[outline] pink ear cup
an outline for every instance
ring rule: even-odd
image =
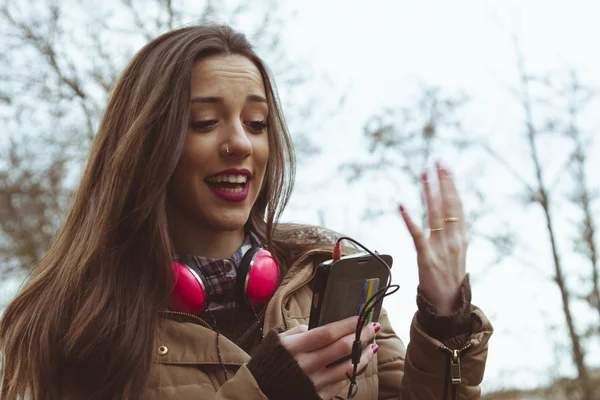
[[[246,290],[247,296],[255,306],[263,304],[269,300],[276,290],[279,279],[279,268],[277,263],[269,251],[263,249],[258,252],[253,261],[248,273]]]
[[[202,282],[198,275],[188,267],[178,262],[173,262],[173,266],[175,283],[171,298],[171,309],[178,312],[193,314],[195,315],[201,313],[206,307],[206,293]]]

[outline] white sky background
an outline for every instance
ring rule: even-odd
[[[400,201],[416,216],[419,211],[418,187],[408,185],[400,192],[393,192],[382,176],[348,187],[336,168],[340,163],[364,158],[367,151],[362,135],[363,126],[369,117],[387,107],[414,104],[420,82],[440,86],[447,91],[464,90],[471,98],[463,122],[469,134],[485,137],[532,182],[532,168],[517,144],[523,128],[521,109],[506,88],[517,85],[515,55],[509,34],[518,34],[529,71],[533,74],[575,68],[584,82],[600,88],[600,54],[597,50],[600,3],[593,1],[421,1],[392,0],[380,1],[305,0],[288,4],[298,13],[281,36],[293,56],[303,60],[318,74],[327,74],[333,83],[323,87],[319,95],[324,104],[343,93],[347,95],[345,106],[323,124],[313,138],[321,149],[321,155],[299,167],[296,191],[284,220],[319,224],[318,211],[324,211],[326,227],[354,236],[372,248],[394,256],[394,281],[402,286],[400,292],[385,301],[396,331],[406,342],[415,304],[417,273],[414,248],[396,209]],[[474,241],[470,248],[468,266],[473,278],[473,300],[491,319],[496,331],[492,339],[483,390],[489,391],[504,387],[530,387],[544,383],[555,374],[573,374],[572,363],[566,352],[555,355],[556,342],[566,344],[558,291],[534,269],[521,266],[518,260],[510,259],[491,268],[487,266],[494,256],[492,249],[482,241]],[[522,245],[518,256],[527,259],[550,276],[551,259],[541,214],[535,207],[522,208],[516,198],[519,188],[511,177],[494,163],[461,158],[451,153],[436,153],[452,169],[463,189],[469,179],[481,184],[489,197],[487,205],[494,215],[480,223],[479,228],[489,232],[508,226],[518,232]],[[565,264],[586,266],[572,254],[569,238],[578,214],[562,199],[553,210],[558,218],[559,244]],[[378,192],[383,193],[381,202],[391,211],[386,217],[367,223],[359,218],[365,204]],[[554,174],[559,168],[565,151],[553,140],[542,156]],[[586,357],[589,364],[600,366],[600,347],[598,342]],[[597,139],[589,172],[600,170],[600,150]],[[580,321],[596,318],[583,307],[575,307],[576,317]],[[586,126],[591,132],[598,132],[600,120],[591,117]],[[14,292],[17,284],[4,286],[3,300]],[[594,188],[598,188],[600,181],[590,174]],[[470,198],[465,198],[466,208],[474,204]],[[561,187],[563,195],[570,187],[565,185]],[[586,285],[574,279],[572,285]],[[297,121],[291,128],[301,129]]]
[[[394,255],[394,281],[402,286],[400,293],[385,300],[395,329],[406,340],[415,305],[417,274],[414,249],[401,220],[394,211],[398,203],[389,201],[390,216],[369,223],[359,220],[363,205],[375,190],[386,193],[385,176],[374,182],[345,188],[344,179],[334,172],[337,164],[363,157],[367,150],[362,137],[362,127],[368,118],[386,106],[409,104],[415,97],[419,82],[438,85],[447,90],[464,90],[471,98],[464,126],[471,134],[484,136],[493,142],[495,150],[506,155],[531,183],[533,170],[528,163],[518,161],[525,153],[512,146],[523,128],[521,111],[517,102],[507,91],[518,84],[515,52],[510,37],[511,33],[518,34],[529,71],[536,75],[574,67],[582,79],[596,87],[600,86],[600,58],[595,40],[600,37],[599,3],[592,1],[378,1],[308,0],[296,5],[297,19],[287,27],[285,38],[290,44],[290,50],[310,61],[315,71],[327,73],[347,94],[347,102],[339,116],[334,116],[318,139],[323,153],[317,160],[300,168],[296,196],[286,216],[290,220],[319,223],[318,208],[326,212],[325,220],[328,227],[353,235],[380,251]],[[531,387],[548,381],[555,373],[570,374],[574,373],[568,353],[555,354],[556,342],[566,345],[559,292],[535,270],[520,265],[518,261],[508,260],[492,268],[485,267],[492,257],[491,248],[480,241],[471,244],[468,266],[474,277],[473,300],[492,320],[496,331],[491,341],[484,392],[507,386]],[[519,253],[549,275],[552,271],[549,247],[541,213],[534,207],[523,209],[515,198],[518,188],[509,176],[493,163],[483,165],[484,175],[478,178],[471,162],[440,152],[437,156],[454,170],[459,182],[475,176],[491,198],[487,204],[500,216],[492,224],[503,221],[522,234],[523,248]],[[574,231],[572,223],[578,216],[564,201],[555,204],[563,263],[582,262],[570,255],[572,246],[568,235]],[[394,194],[395,201],[404,203],[414,213],[419,211],[418,188],[408,186],[402,192]],[[560,166],[565,152],[553,142],[552,147],[543,152],[554,173]],[[598,346],[592,346],[587,358],[589,364],[599,366]],[[600,170],[600,154],[597,147],[589,173]],[[584,307],[575,307],[576,318],[589,321],[589,313]],[[591,174],[592,184],[598,188],[598,179]],[[597,128],[598,121],[592,121],[589,128]]]

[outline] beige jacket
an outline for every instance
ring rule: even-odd
[[[380,318],[381,328],[376,337],[379,350],[364,373],[357,379],[358,387],[357,400],[393,399],[410,400],[480,399],[479,385],[483,377],[487,355],[488,342],[493,330],[491,324],[478,308],[472,306],[473,334],[464,349],[449,349],[423,332],[415,317],[412,323],[408,350],[393,331],[387,313],[383,311]],[[251,356],[222,335],[219,339],[222,359],[228,370],[229,380],[224,380],[216,346],[216,334],[207,323],[194,316],[168,312],[165,327],[158,329],[155,356],[156,363],[145,398],[167,400],[197,399],[208,400],[266,400],[251,372],[246,368]],[[274,329],[287,330],[300,324],[308,324],[312,297],[311,282],[319,261],[330,255],[315,251],[293,264],[266,308],[264,323],[264,332]],[[347,389],[339,394],[345,398]]]

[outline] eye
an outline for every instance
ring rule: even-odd
[[[190,125],[193,130],[199,132],[205,132],[215,127],[218,122],[218,120],[212,119],[210,120],[192,121]]]
[[[269,125],[266,121],[248,121],[244,124],[254,132],[259,133],[260,133],[267,129]]]

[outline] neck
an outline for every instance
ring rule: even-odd
[[[231,257],[239,248],[242,244],[245,236],[244,228],[232,231],[217,231],[200,227],[194,224],[195,221],[185,220],[172,225],[171,236],[174,249],[177,253],[188,254],[217,259],[225,259]]]

